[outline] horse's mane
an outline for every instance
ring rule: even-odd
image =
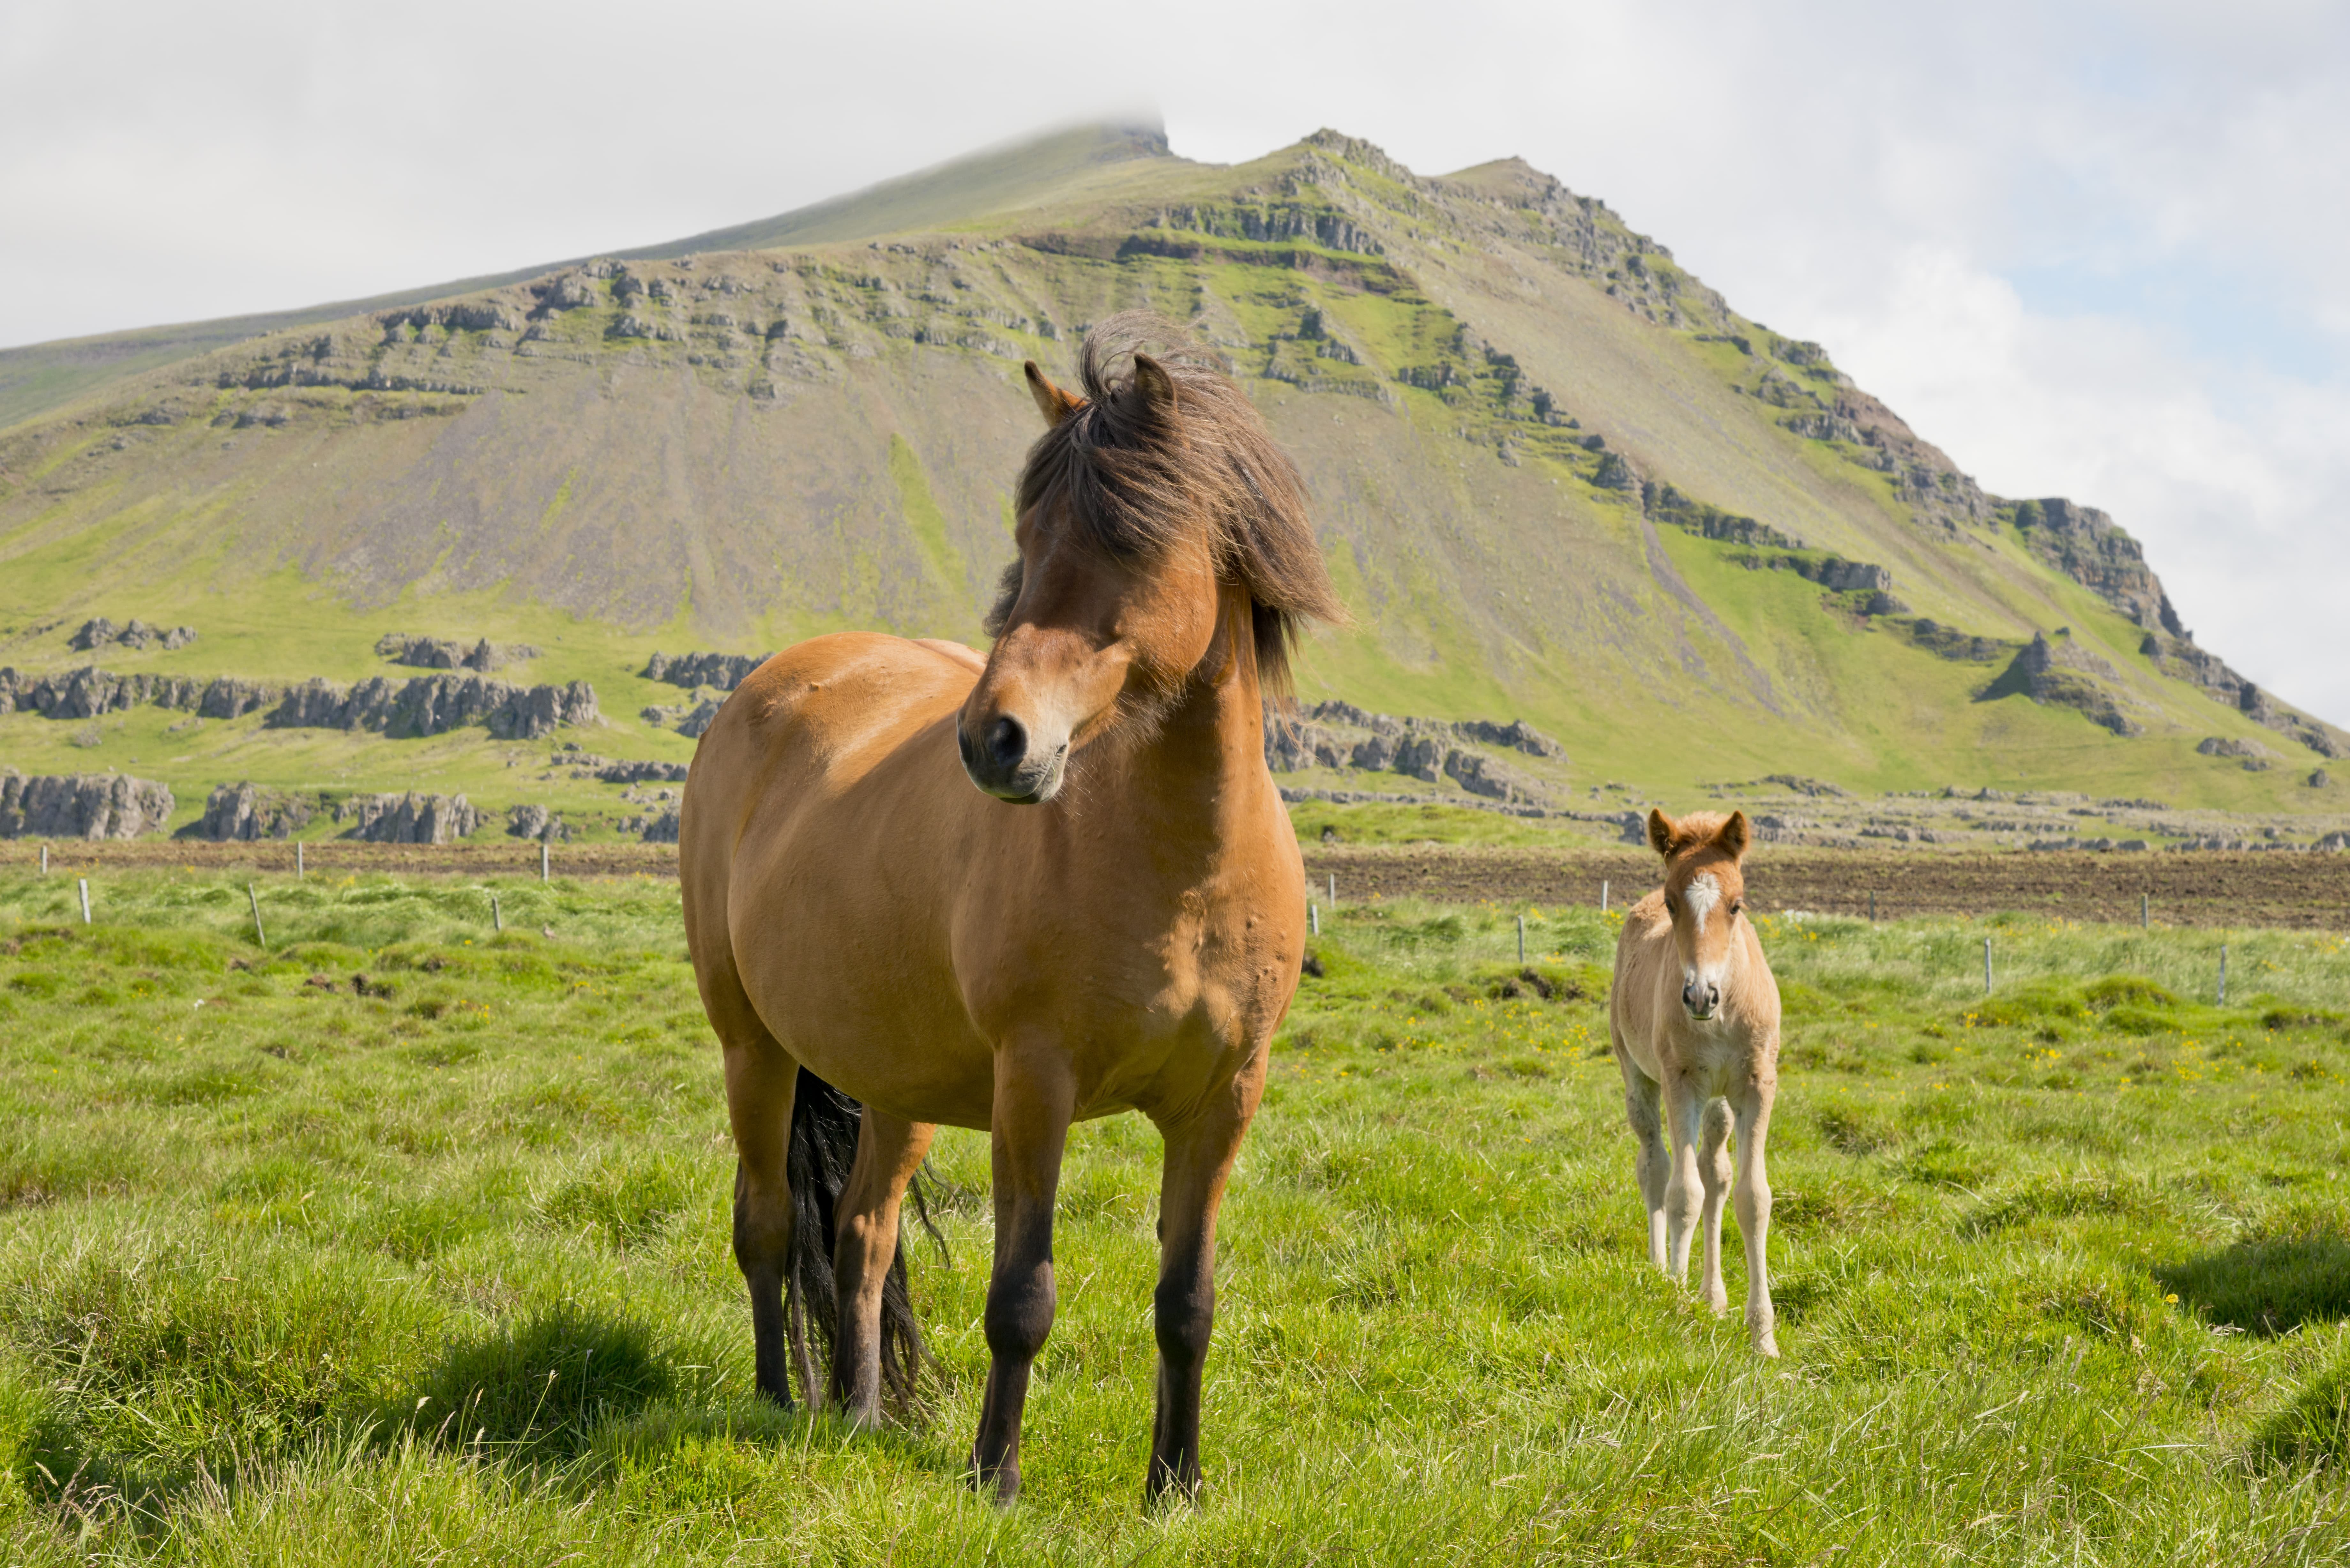
[[[1218,356],[1164,318],[1139,310],[1113,316],[1086,333],[1077,369],[1087,401],[1040,437],[1030,452],[1016,493],[1020,511],[1058,503],[1085,539],[1115,560],[1150,563],[1201,528],[1209,531],[1221,577],[1245,587],[1252,599],[1253,630],[1261,687],[1278,702],[1291,691],[1290,655],[1305,619],[1342,622],[1346,618],[1320,556],[1302,479]],[[1166,370],[1175,388],[1175,418],[1157,418],[1135,391],[1135,354],[1145,351]]]

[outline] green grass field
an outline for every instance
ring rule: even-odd
[[[242,881],[165,873],[100,878],[84,927],[69,878],[0,877],[0,1519],[11,1561],[1065,1563],[2320,1563],[2350,1554],[2341,1470],[2350,1435],[2350,1222],[2345,1222],[2349,946],[2331,936],[2100,929],[2026,919],[1767,925],[1790,1015],[1773,1158],[1780,1363],[1768,1364],[1648,1269],[1602,1002],[1613,929],[1596,910],[1347,907],[1326,924],[1225,1208],[1201,1507],[1158,1518],[1139,1509],[1149,1413],[1156,1135],[1132,1116],[1079,1129],[1061,1191],[1060,1314],[1031,1397],[1023,1502],[999,1514],[960,1482],[985,1360],[979,1323],[989,1248],[983,1137],[943,1134],[932,1189],[951,1257],[913,1251],[914,1292],[941,1365],[927,1419],[874,1437],[754,1404],[744,1296],[726,1243],[732,1163],[713,1049],[684,962],[673,882],[267,881],[258,888],[270,946],[256,944]],[[1523,913],[1547,1002],[1519,976],[1513,917]],[[2230,1006],[2209,1005],[2220,941],[2230,944]],[[1999,943],[2002,989],[1981,995],[1982,936]]]

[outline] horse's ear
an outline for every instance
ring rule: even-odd
[[[1659,808],[1652,808],[1647,823],[1648,839],[1652,846],[1660,856],[1669,858],[1673,853],[1679,832],[1678,826]]]
[[[1751,841],[1749,824],[1742,810],[1735,810],[1716,833],[1713,841],[1717,846],[1734,859],[1742,857]]]
[[[1146,354],[1137,353],[1134,357],[1132,395],[1140,416],[1150,422],[1163,424],[1170,421],[1178,400],[1174,380],[1162,364]]]
[[[1049,427],[1056,426],[1083,405],[1084,400],[1071,396],[1050,381],[1032,359],[1024,364],[1024,375],[1032,397]]]

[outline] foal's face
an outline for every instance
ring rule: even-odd
[[[1125,718],[1147,718],[1204,659],[1215,636],[1219,606],[1219,583],[1205,535],[1179,542],[1160,560],[1118,563],[1089,545],[1058,508],[1039,508],[1022,515],[1015,528],[1019,559],[1006,575],[999,635],[983,673],[959,716],[958,739],[965,771],[980,790],[1012,804],[1040,804],[1053,799],[1063,784],[1069,755]],[[1032,372],[1032,387],[1049,421],[1066,417],[1077,403]]]
[[[1746,898],[1740,861],[1749,838],[1742,812],[1717,824],[1707,818],[1676,824],[1660,811],[1652,811],[1648,826],[1651,843],[1668,861],[1663,900],[1671,923],[1683,978],[1681,999],[1687,1014],[1693,1022],[1707,1023],[1718,1016],[1728,984],[1729,971],[1738,949]]]

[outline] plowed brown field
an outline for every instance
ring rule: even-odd
[[[2153,920],[2174,925],[2350,929],[2350,854],[2282,852],[2113,853],[1962,853],[1761,847],[1745,863],[1750,900],[1759,909],[1866,915],[1872,892],[1879,917],[2028,911],[2086,921],[2136,921],[2145,896]],[[1335,873],[1340,899],[1377,895],[1443,900],[1596,904],[1605,879],[1618,908],[1659,885],[1657,857],[1638,850],[1307,846],[1305,857],[1311,880],[1319,888]]]
[[[2029,911],[2088,921],[2135,921],[2144,895],[2155,921],[2175,925],[2350,929],[2350,855],[2321,853],[1963,853],[1762,847],[1747,862],[1750,899],[1758,909],[1864,915],[1874,892],[1879,917]],[[1410,897],[1437,900],[1596,904],[1604,879],[1619,908],[1657,885],[1657,860],[1633,849],[1307,845],[1305,857],[1312,887],[1323,891],[1335,875],[1340,899]],[[305,850],[309,875],[364,872],[477,877],[535,875],[539,867],[536,845],[510,842],[440,846],[318,844]],[[50,844],[53,874],[142,868],[248,869],[262,875],[292,875],[296,857],[290,844],[70,843]],[[551,867],[557,877],[676,876],[676,854],[671,846],[617,844],[556,847]],[[22,868],[37,860],[36,844],[0,844],[0,867]]]

